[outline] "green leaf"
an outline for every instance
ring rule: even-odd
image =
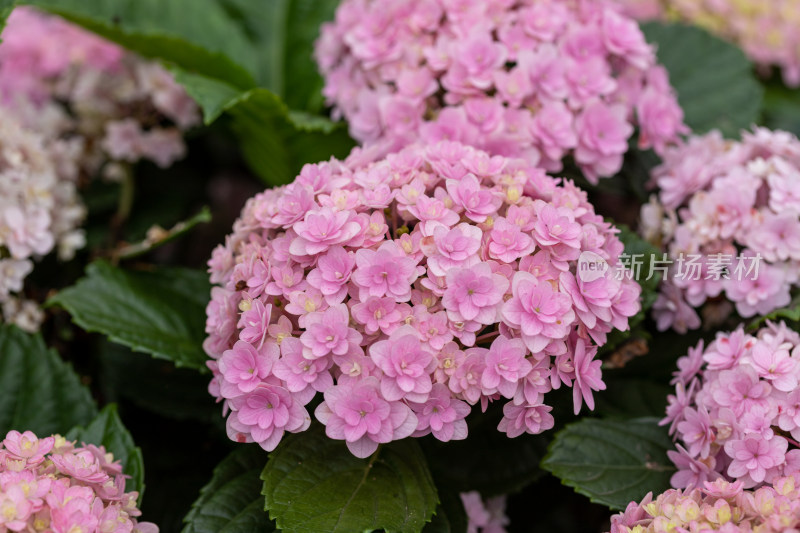
[[[370,458],[360,459],[353,456],[343,442],[329,439],[319,427],[306,432],[288,436],[272,454],[260,477],[264,480],[263,494],[266,498],[266,507],[280,530],[286,533],[313,533],[371,531],[383,528],[388,532],[419,532],[432,517],[438,501],[437,492],[421,450],[414,439],[405,439],[382,445]]]
[[[593,501],[620,510],[625,508],[630,501],[639,501],[649,490],[658,493],[669,488],[669,480],[675,469],[666,455],[666,451],[673,448],[666,429],[658,426],[655,419],[638,419],[623,421],[584,419],[559,432],[550,446],[549,451],[541,466],[561,479],[562,483],[573,488]]]
[[[222,4],[234,18],[238,20],[259,50],[259,80],[261,85],[283,99],[291,109],[319,112],[323,106],[322,90],[323,82],[313,57],[313,46],[319,34],[321,23],[332,19],[340,0],[221,0]]]
[[[58,305],[68,310],[76,324],[87,331],[102,333],[111,340],[141,352],[172,361],[178,366],[187,366],[204,370],[207,357],[202,348],[204,337],[205,307],[209,299],[210,285],[206,274],[201,271],[181,268],[160,268],[149,271],[134,271],[121,269],[101,260],[88,265],[85,276],[74,285],[51,297],[47,305]]]
[[[123,466],[123,472],[131,477],[126,482],[126,492],[137,491],[142,495],[144,488],[144,467],[141,449],[136,447],[130,434],[121,421],[115,404],[111,404],[103,408],[96,418],[84,427],[76,427],[69,431],[66,436],[67,440],[76,440],[81,443],[100,445],[104,446],[108,452],[112,453],[115,460],[119,460]]]
[[[222,461],[214,470],[211,480],[201,489],[200,496],[195,502],[184,520],[186,524],[182,533],[245,533],[274,531],[275,527],[263,507],[263,498],[260,494],[261,483],[259,475],[266,460],[266,453],[255,444],[247,446],[241,446]]]
[[[678,24],[668,24],[650,22],[641,25],[647,40],[657,46],[658,61],[666,67],[670,76],[670,82],[677,92],[679,102],[684,111],[686,123],[699,135],[718,127],[726,137],[738,137],[740,130],[758,121],[764,91],[756,78],[751,63],[739,48],[697,27]]]
[[[80,383],[80,379],[69,364],[64,362],[55,351],[47,349],[40,334],[31,335],[11,325],[0,325],[0,436],[11,430],[25,431],[30,430],[43,437],[55,433],[65,433],[73,426],[86,423],[94,417],[97,411],[88,389]]]
[[[298,111],[292,111],[273,93],[266,89],[260,88],[241,93],[227,84],[199,75],[176,71],[176,78],[203,109],[205,121],[209,123],[217,119],[222,113],[226,113],[230,127],[236,135],[243,154],[252,168],[267,184],[274,185],[289,183],[297,175],[304,164],[326,160],[333,156],[343,159],[354,145],[343,124],[333,122],[325,118]]]
[[[232,121],[231,127],[238,137],[243,154],[254,171],[269,184],[277,185],[291,182],[305,164],[327,160],[331,157],[344,158],[354,145],[343,124],[335,124],[326,119],[297,113],[289,114],[284,104],[274,95],[263,89],[255,89],[246,93],[228,108]]]
[[[215,0],[20,0],[18,4],[31,4],[58,15],[146,57],[165,60],[186,70],[221,80],[240,89],[249,89],[256,85],[253,73],[257,72],[258,52],[241,32],[239,26]]]

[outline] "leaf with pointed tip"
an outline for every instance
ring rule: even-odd
[[[261,481],[259,476],[267,457],[262,449],[255,444],[247,446],[241,446],[222,461],[214,470],[211,480],[201,489],[201,493],[184,520],[186,525],[181,533],[245,533],[274,531],[275,527],[264,508],[264,500],[260,493]]]
[[[100,259],[87,266],[86,276],[49,299],[48,305],[60,305],[71,314],[74,322],[85,330],[105,334],[111,340],[129,347],[136,351],[148,353],[156,357],[172,361],[178,366],[186,366],[204,370],[207,357],[203,350],[205,310],[209,297],[210,285],[207,275],[203,271],[180,268],[158,268],[151,271],[137,271],[122,269]]]
[[[63,361],[54,350],[47,349],[40,334],[29,334],[12,325],[0,325],[0,436],[11,430],[25,431],[30,430],[40,436],[66,432],[74,426],[87,423],[95,416],[97,410],[87,387],[81,384],[80,379],[69,364]]]
[[[594,502],[606,505],[613,509],[624,509],[630,501],[639,501],[649,492],[659,493],[669,488],[669,480],[675,469],[665,453],[674,447],[665,429],[658,426],[655,417],[621,421],[585,419],[569,425],[557,434],[550,446],[548,453],[542,462],[542,467],[561,479],[562,483],[572,487],[579,493],[587,496]]]
[[[100,445],[104,446],[108,452],[112,453],[115,460],[119,460],[123,467],[123,472],[130,477],[126,481],[126,492],[136,491],[140,493],[140,499],[144,489],[144,467],[141,449],[135,446],[133,439],[120,418],[115,404],[110,404],[101,410],[99,414],[85,427],[76,427],[70,430],[65,437],[69,440],[75,440],[81,443]]]
[[[259,88],[241,92],[223,82],[195,74],[173,69],[177,80],[198,103],[203,110],[205,123],[211,123],[223,114],[238,139],[243,155],[253,170],[269,185],[289,184],[299,172],[304,164],[327,160],[332,156],[344,158],[354,145],[343,124],[333,122],[326,118],[299,111],[291,111],[277,95],[266,89]]]

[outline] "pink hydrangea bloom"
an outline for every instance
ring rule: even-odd
[[[265,344],[260,351],[249,342],[241,340],[235,343],[232,349],[225,351],[219,361],[218,370],[224,376],[223,385],[221,392],[223,396],[232,398],[251,391],[265,378],[271,373],[274,364],[279,358],[279,348],[274,344]]]
[[[512,297],[503,305],[502,314],[507,324],[520,330],[523,340],[528,348],[535,354],[541,352],[552,342],[565,339],[576,318],[569,295],[557,290],[546,280],[541,280],[528,272],[517,272],[512,280]]]
[[[0,321],[14,323],[27,331],[38,330],[42,315],[35,303],[23,299],[24,281],[40,257],[56,251],[60,259],[70,259],[85,242],[83,231],[78,228],[85,216],[85,210],[77,192],[77,164],[71,147],[66,141],[47,138],[49,134],[27,126],[12,112],[0,108],[0,137],[4,151],[12,156],[3,157],[0,163],[0,247],[4,252],[0,265]],[[29,313],[28,305],[32,305],[35,312]]]
[[[376,378],[368,377],[361,380],[348,380],[328,389],[325,393],[325,401],[318,406],[315,412],[316,418],[326,426],[326,434],[333,439],[346,440],[348,448],[355,456],[363,458],[370,455],[376,450],[379,443],[386,443],[409,436],[416,430],[418,421],[412,410],[403,402],[386,400],[381,394],[379,384]]]
[[[722,479],[707,481],[695,488],[683,490],[670,489],[653,499],[653,493],[648,493],[640,503],[631,502],[624,512],[611,517],[610,533],[653,533],[665,531],[691,531],[736,533],[755,532],[785,532],[796,531],[800,524],[800,475],[777,477],[767,485],[757,489],[746,490],[740,482],[732,483]]]
[[[41,257],[56,251],[60,260],[70,260],[86,241],[80,226],[87,214],[76,187],[88,178],[121,179],[127,165],[145,158],[164,168],[185,154],[182,131],[200,123],[200,114],[195,103],[160,64],[144,60],[103,39],[61,19],[29,7],[14,8],[0,36],[0,137],[5,155],[0,166],[0,280],[0,320],[34,332],[45,317],[35,301],[24,299],[24,280]]]
[[[452,268],[447,271],[446,277],[447,287],[442,297],[442,303],[452,321],[473,321],[487,325],[497,322],[498,314],[503,302],[503,297],[509,289],[510,283],[506,278],[499,274],[493,273],[490,264],[486,262],[480,262],[468,268]]]
[[[467,533],[506,533],[505,526],[509,525],[509,518],[505,515],[506,503],[506,495],[497,496],[488,499],[484,502],[477,491],[473,491],[459,494],[468,520],[467,529]]]
[[[506,2],[465,6],[458,2],[346,0],[338,8],[335,21],[323,25],[315,54],[325,81],[324,94],[336,114],[348,119],[351,136],[370,147],[388,151],[421,138],[426,142],[457,140],[495,154],[524,158],[553,172],[561,171],[563,158],[572,155],[590,181],[618,173],[635,125],[640,128],[639,146],[660,151],[687,132],[679,105],[638,25],[611,1],[575,2],[568,0]],[[465,179],[447,187],[453,203],[475,222],[483,222],[497,200],[488,191],[478,194],[475,180]]]
[[[417,428],[413,436],[421,436],[431,433],[438,439],[445,442],[452,440],[464,440],[467,435],[467,426],[465,418],[471,409],[469,405],[463,401],[453,398],[446,386],[440,383],[434,384],[426,402],[421,404],[410,404],[418,419]]]
[[[144,157],[165,168],[186,153],[181,132],[200,123],[200,116],[196,104],[161,65],[141,59],[118,46],[61,19],[26,7],[21,7],[13,11],[3,32],[0,48],[0,100],[26,115],[27,119],[65,136],[76,134],[86,137],[83,149],[95,151],[84,155],[83,164],[97,166],[89,159],[103,154],[113,160],[134,162]],[[172,127],[144,126],[153,122],[153,115],[173,122]],[[50,124],[40,124],[45,114],[43,109],[60,119]],[[70,116],[76,119],[72,124],[61,115],[68,113],[61,102],[67,102]],[[139,116],[130,116],[133,108],[141,109]],[[28,104],[33,105],[30,110],[24,111]]]
[[[311,420],[306,410],[293,394],[282,386],[261,381],[255,388],[245,394],[234,397],[229,403],[231,411],[227,421],[227,428],[229,436],[234,440],[240,440],[240,435],[247,435],[264,449],[271,452],[281,440],[285,432],[297,432],[306,430],[310,424]]]
[[[122,467],[102,446],[86,445],[79,447],[58,435],[39,439],[33,432],[10,431],[0,443],[0,531],[22,532],[33,531],[78,531],[90,533],[159,533],[155,524],[136,520],[141,513],[136,507],[137,492],[125,492],[125,480],[127,476],[122,475]]]
[[[796,442],[800,436],[799,396],[796,387],[783,391],[775,385],[791,383],[799,378],[800,372],[794,363],[800,339],[783,324],[769,324],[753,335],[748,334],[741,328],[731,333],[719,333],[704,351],[702,341],[691,356],[704,362],[697,370],[675,382],[677,387],[676,396],[671,397],[668,415],[661,423],[671,423],[670,432],[676,441],[679,452],[671,452],[670,457],[680,470],[672,479],[673,486],[680,488],[700,486],[703,481],[721,477],[742,482],[745,487],[756,487],[782,476],[800,475],[800,465],[792,458],[800,452]]]
[[[638,313],[639,284],[627,277],[614,278],[622,247],[613,227],[595,214],[584,193],[571,183],[556,180],[523,160],[496,156],[459,143],[444,141],[427,145],[411,145],[382,159],[358,147],[345,162],[334,160],[305,167],[293,184],[260,193],[248,201],[231,234],[208,262],[215,286],[208,307],[206,348],[214,376],[209,391],[224,404],[230,438],[272,449],[284,433],[305,430],[304,407],[320,392],[324,399],[315,413],[332,438],[346,440],[354,454],[371,454],[378,444],[412,435],[431,434],[442,441],[466,437],[466,416],[474,405],[498,401],[506,403],[499,429],[511,436],[546,431],[555,425],[546,394],[562,384],[575,387],[575,406],[593,408],[593,393],[604,388],[596,351],[611,330],[628,328],[628,318]],[[585,283],[578,274],[578,256],[589,250],[611,266],[605,277]],[[466,62],[462,73],[474,80],[484,79],[484,62]],[[476,50],[488,44],[475,41]]]
[[[699,327],[700,321],[695,309],[704,305],[705,317],[728,317],[731,303],[742,318],[763,315],[789,304],[792,290],[797,284],[796,264],[800,257],[800,206],[795,206],[797,175],[800,170],[800,140],[788,133],[755,127],[751,132],[743,132],[740,142],[725,141],[719,132],[693,137],[683,146],[666,150],[663,164],[653,170],[653,181],[660,189],[658,199],[653,198],[642,210],[643,234],[663,247],[672,263],[654,306],[654,314],[659,330],[673,328],[679,332]]]

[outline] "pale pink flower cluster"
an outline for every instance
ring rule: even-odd
[[[770,485],[754,490],[745,490],[741,482],[731,483],[720,479],[714,482],[706,482],[703,487],[685,491],[670,489],[654,498],[649,492],[640,503],[631,502],[624,512],[611,517],[610,533],[664,533],[668,532],[701,533],[716,531],[727,533],[751,532],[756,533],[794,533],[800,530],[800,491],[798,487],[800,475],[777,478]]]
[[[671,479],[672,486],[679,488],[702,486],[703,482],[721,478],[742,481],[747,488],[769,483],[780,477],[800,473],[800,386],[800,336],[782,323],[769,323],[754,336],[744,332],[742,327],[730,333],[718,333],[716,339],[704,350],[702,342],[679,360],[672,384],[676,385],[676,394],[669,396],[667,415],[660,423],[670,425],[670,434],[677,440],[677,451],[667,452],[679,470]]]
[[[500,429],[511,437],[552,428],[551,407],[544,404],[545,393],[564,384],[573,387],[576,414],[584,401],[593,409],[592,391],[605,389],[595,351],[612,329],[628,329],[628,319],[640,309],[638,283],[614,278],[613,271],[623,247],[611,225],[595,214],[584,193],[570,182],[560,183],[523,160],[494,156],[456,142],[444,141],[429,146],[413,145],[371,164],[368,153],[357,149],[348,160],[306,165],[292,184],[261,193],[249,201],[224,246],[217,247],[209,264],[214,289],[208,309],[206,349],[214,376],[210,391],[225,402],[229,437],[274,449],[284,433],[306,430],[311,420],[304,406],[319,392],[325,397],[314,413],[331,438],[346,440],[352,453],[364,458],[382,442],[430,433],[442,441],[467,437],[465,418],[474,404],[506,400]],[[596,279],[584,280],[576,276],[578,258],[585,251],[612,267]]]
[[[642,226],[645,236],[662,245],[672,258],[699,256],[700,273],[678,275],[677,265],[662,287],[653,311],[660,331],[671,327],[680,332],[699,327],[701,321],[694,309],[706,303],[722,317],[728,314],[731,301],[742,318],[766,314],[789,303],[791,289],[798,284],[800,273],[800,141],[792,134],[755,127],[752,132],[744,132],[741,142],[726,141],[718,131],[692,138],[683,146],[666,151],[662,165],[654,169],[653,180],[660,190],[659,195],[642,209]],[[728,270],[719,276],[717,267],[725,264],[718,259],[740,257],[751,258],[728,262]]]
[[[635,127],[639,127],[639,148],[654,148],[659,152],[688,131],[665,69],[656,64],[655,56],[635,21],[619,13],[617,8],[604,0],[497,0],[474,2],[459,0],[345,0],[338,9],[335,22],[324,25],[315,54],[326,83],[323,92],[329,103],[348,120],[351,135],[360,142],[396,147],[420,139],[429,143],[444,139],[463,142],[495,154],[523,158],[552,172],[561,171],[563,158],[571,156],[591,182],[618,173]]]
[[[158,64],[126,52],[121,48],[59,18],[47,15],[27,7],[20,7],[13,10],[2,33],[0,48],[0,101],[3,107],[19,115],[27,125],[52,138],[78,138],[82,143],[81,168],[91,175],[95,174],[106,161],[133,163],[141,159],[146,159],[166,168],[185,154],[182,131],[199,124],[200,116],[196,104],[174,80],[171,74]],[[119,172],[112,165],[103,170],[110,177]]]
[[[104,447],[87,444],[80,447],[58,435],[39,439],[34,433],[11,431],[0,444],[0,533],[12,532],[93,533],[158,533],[158,527],[151,523],[136,521],[141,512],[137,509],[138,492],[125,492],[125,476],[122,472],[122,467]]]
[[[481,497],[480,493],[476,491],[471,492],[461,493],[460,497],[466,513],[468,521],[467,529],[466,533],[506,533],[505,526],[509,525],[509,520],[505,513],[506,509],[506,495],[496,496],[488,499],[484,502]]]
[[[800,86],[800,36],[797,31],[800,21],[800,4],[794,0],[616,0],[629,16],[642,20],[660,19],[677,20],[698,25],[742,47],[745,53],[768,74],[773,65],[781,68],[784,81],[788,85],[794,87]]]
[[[29,331],[37,330],[43,317],[38,305],[22,296],[25,279],[32,270],[33,262],[57,248],[60,259],[69,259],[84,243],[83,231],[78,228],[84,218],[85,210],[77,194],[76,183],[78,177],[77,158],[73,144],[68,140],[49,139],[25,127],[10,113],[0,112],[0,321],[9,322]]]

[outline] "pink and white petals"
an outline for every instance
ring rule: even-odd
[[[222,402],[231,439],[273,449],[285,433],[306,430],[310,419],[304,407],[320,392],[324,399],[314,412],[331,438],[345,440],[355,455],[368,456],[380,444],[409,436],[430,434],[442,441],[466,438],[466,417],[474,406],[503,400],[506,416],[499,429],[511,435],[542,432],[554,426],[545,394],[562,385],[574,387],[576,411],[584,404],[593,409],[593,393],[604,388],[595,348],[613,328],[628,328],[628,318],[638,312],[639,285],[632,280],[607,277],[585,282],[578,277],[578,256],[589,250],[615,268],[622,247],[612,226],[595,214],[584,193],[571,183],[557,181],[523,160],[496,156],[456,142],[441,142],[430,145],[413,145],[384,157],[357,147],[348,159],[305,166],[293,184],[257,195],[248,202],[233,232],[208,262],[215,286],[208,312],[206,348],[214,375],[209,391]],[[483,80],[480,62],[463,67],[472,80]],[[476,40],[476,49],[492,45]]]

